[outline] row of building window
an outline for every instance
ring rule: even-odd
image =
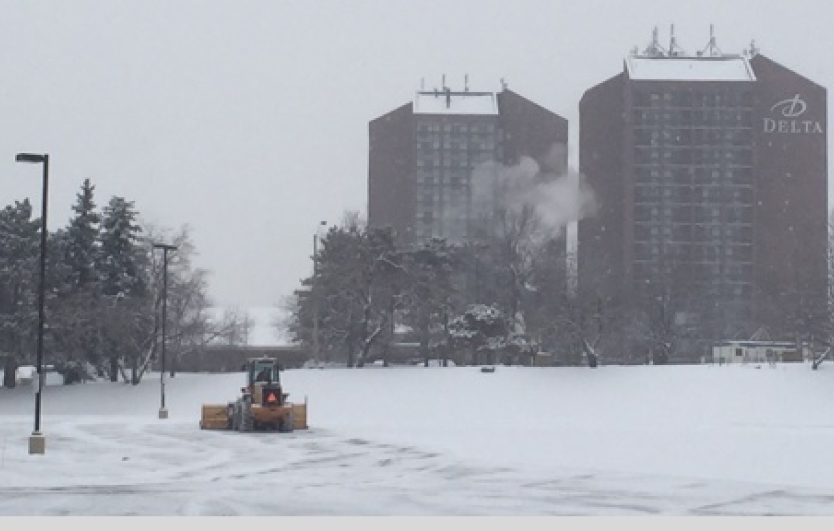
[[[713,306],[712,311],[718,308],[719,304],[745,305],[752,294],[752,284],[745,282],[734,281],[718,276],[705,275],[697,279],[688,278],[688,295],[697,300],[701,298],[710,300]],[[649,284],[650,280],[658,278],[662,271],[655,269],[650,269],[635,276],[634,284],[640,289]],[[739,312],[745,313],[749,311],[742,308],[734,308],[732,313],[733,317],[739,317]]]
[[[685,223],[703,223],[709,221],[719,221],[727,223],[752,223],[753,217],[753,207],[747,206],[723,205],[725,206],[665,205],[661,206],[635,205],[634,210],[634,218],[636,222],[664,219]]]
[[[641,179],[636,181],[635,186],[644,188],[661,190],[674,187],[691,188],[696,196],[703,195],[703,189],[724,189],[753,190],[752,181],[750,178],[735,177],[727,177],[726,180],[720,177],[713,178],[709,177],[699,181],[695,181],[690,177],[684,175],[665,179]]]
[[[699,285],[705,286],[720,284],[744,286],[746,285],[752,287],[752,277],[741,277],[728,274],[723,272],[720,264],[710,263],[689,263],[682,266],[678,265],[672,266],[643,261],[633,263],[633,277],[636,284],[645,287],[657,282],[661,279],[667,278],[679,287],[684,284],[691,295],[701,294],[691,288]]]
[[[664,105],[702,107],[737,106],[752,106],[754,102],[753,95],[750,91],[728,91],[702,92],[698,90],[682,90],[678,91],[665,91],[661,92],[653,91],[633,91],[633,105],[638,106],[657,106]]]
[[[492,134],[496,132],[497,128],[495,124],[491,123],[478,123],[448,122],[441,124],[434,121],[430,122],[417,123],[417,134],[422,135],[432,133],[441,133],[439,132],[458,134],[472,133],[475,134]]]
[[[470,185],[468,180],[462,180],[452,177],[444,177],[443,181],[430,180],[426,181],[418,179],[419,191],[425,194],[435,190],[447,190],[453,193],[463,192],[464,193],[469,193]]]
[[[470,204],[468,196],[462,194],[458,195],[450,195],[440,196],[436,195],[432,196],[430,195],[418,196],[416,201],[417,209],[431,209],[432,211],[435,209],[441,210],[445,207],[455,209],[466,207]]]
[[[643,283],[655,282],[661,278],[666,277],[672,280],[682,281],[711,279],[718,280],[729,280],[742,283],[751,283],[753,279],[752,274],[752,264],[734,264],[715,262],[696,262],[678,263],[669,261],[661,262],[650,260],[635,260],[632,264],[633,275],[635,279],[643,277]]]
[[[494,151],[482,151],[434,152],[423,154],[418,154],[416,164],[418,168],[436,168],[443,167],[447,168],[456,167],[473,167],[482,164],[494,161],[496,157]]]
[[[468,221],[464,219],[460,220],[451,219],[447,217],[442,220],[438,219],[420,222],[415,225],[415,236],[419,238],[432,237],[443,237],[453,241],[467,237]]]
[[[752,164],[752,150],[748,147],[727,148],[719,149],[689,146],[681,148],[675,148],[668,146],[664,148],[656,147],[644,147],[636,146],[634,150],[635,164],[652,164],[665,163],[682,165],[724,162],[730,164],[747,165]]]
[[[634,199],[636,203],[655,203],[661,201],[668,201],[676,203],[692,203],[696,204],[713,203],[749,205],[753,204],[753,190],[751,186],[738,186],[717,184],[713,186],[693,186],[689,184],[677,185],[669,182],[654,186],[639,184],[634,187]]]
[[[636,260],[657,260],[662,256],[668,260],[674,260],[678,262],[716,262],[722,257],[730,257],[739,262],[748,262],[752,260],[752,246],[740,244],[731,245],[697,244],[689,242],[681,243],[648,244],[635,241],[633,249]]]
[[[653,224],[639,223],[634,225],[634,236],[636,241],[650,241],[663,238],[680,242],[721,241],[722,237],[726,241],[742,243],[752,243],[752,225],[746,224],[733,225],[720,223],[708,224],[691,224],[685,223],[663,224]]]
[[[679,263],[669,262],[661,263],[655,260],[635,260],[632,267],[636,276],[647,276],[647,272],[664,273],[670,276],[676,276],[685,277],[692,273],[696,273],[700,276],[708,275],[714,277],[730,279],[736,282],[751,282],[753,274],[753,265],[749,263],[709,262],[697,262]]]
[[[417,145],[418,152],[429,152],[434,153],[441,149],[449,151],[482,151],[493,152],[496,146],[496,141],[491,138],[471,138],[449,139],[434,138],[432,139],[418,140]]]
[[[683,128],[679,129],[659,128],[634,128],[634,143],[638,146],[670,146],[674,147],[693,146],[697,147],[748,146],[752,145],[752,130],[748,128]]]
[[[421,185],[444,184],[449,183],[457,185],[468,185],[471,180],[471,172],[467,169],[449,169],[441,172],[440,169],[436,169],[419,171],[416,176],[416,182]]]
[[[635,124],[664,124],[684,126],[697,126],[710,124],[724,126],[749,126],[752,122],[752,110],[731,109],[699,110],[678,109],[656,110],[650,110],[634,109],[633,114],[633,120]]]
[[[661,168],[648,166],[643,166],[635,168],[635,175],[637,182],[650,181],[672,181],[685,183],[705,181],[709,179],[716,180],[723,178],[730,181],[735,180],[752,178],[752,166],[738,166],[728,167],[720,165],[690,166],[683,167],[665,167]]]
[[[633,277],[642,284],[649,284],[665,277],[676,283],[715,283],[719,282],[745,284],[752,284],[752,275],[737,275],[734,270],[728,269],[725,264],[714,262],[691,262],[683,264],[668,263],[661,263],[643,260],[633,261]],[[747,263],[741,267],[752,267]]]
[[[467,157],[457,159],[447,158],[440,160],[440,157],[435,157],[433,158],[419,158],[416,164],[418,168],[434,168],[438,167],[451,168],[469,168],[476,162],[470,161]]]

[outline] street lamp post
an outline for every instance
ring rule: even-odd
[[[321,220],[313,236],[313,283],[311,286],[311,295],[313,298],[314,311],[313,320],[313,358],[318,364],[320,352],[318,324],[319,326],[319,308],[318,297],[315,291],[315,284],[316,280],[318,259],[317,255],[318,231],[322,226],[326,226],[327,222]]]
[[[43,367],[43,342],[45,319],[45,281],[47,242],[47,213],[48,191],[48,176],[49,154],[17,153],[15,162],[38,163],[43,164],[41,230],[40,255],[40,269],[38,307],[37,371],[37,383],[35,405],[35,415],[34,430],[29,439],[29,454],[45,454],[45,439],[40,430],[41,404],[41,395],[44,382]]]
[[[168,411],[165,404],[165,382],[166,340],[167,306],[167,280],[168,258],[168,251],[172,251],[178,248],[172,245],[158,243],[154,243],[153,248],[163,250],[163,299],[162,322],[162,341],[161,358],[160,385],[161,399],[159,413],[159,419],[168,419]]]

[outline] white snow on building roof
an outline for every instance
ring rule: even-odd
[[[747,59],[741,56],[701,57],[654,57],[630,56],[625,59],[628,76],[631,80],[703,81],[755,81],[756,77]]]
[[[460,115],[498,115],[498,109],[496,95],[491,92],[460,92],[432,91],[420,91],[415,95],[413,110],[414,114],[437,114]]]

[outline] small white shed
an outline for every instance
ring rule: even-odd
[[[807,345],[802,345],[799,352],[795,343],[786,341],[747,341],[726,341],[717,343],[712,347],[713,361],[720,364],[727,363],[755,363],[778,362],[800,362],[808,358],[811,354]]]

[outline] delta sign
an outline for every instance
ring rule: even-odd
[[[763,117],[763,132],[774,134],[820,134],[824,132],[822,125],[818,120],[810,119],[806,114],[808,107],[806,102],[801,98],[799,93],[794,96],[777,102],[770,107],[770,116]]]

